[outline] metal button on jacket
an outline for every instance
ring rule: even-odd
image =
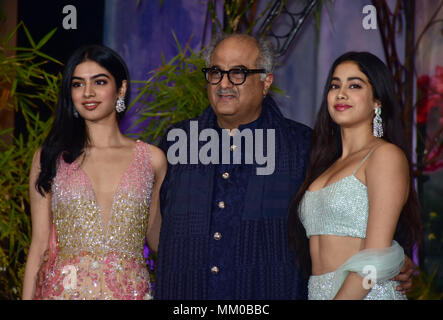
[[[230,175],[229,174],[228,172],[224,172],[222,175],[223,179],[228,179]]]
[[[218,207],[222,209],[226,208],[225,207],[225,203],[222,201],[221,200],[218,204]]]
[[[214,266],[211,268],[211,272],[214,274],[218,274],[219,270],[220,269],[216,266]]]
[[[217,232],[215,232],[213,236],[214,239],[216,240],[220,240],[222,236],[221,237],[221,233]]]

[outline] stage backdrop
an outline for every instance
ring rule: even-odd
[[[319,28],[317,28],[312,14],[307,20],[285,55],[279,59],[275,75],[275,84],[286,93],[276,96],[283,113],[289,118],[299,121],[312,127],[319,104],[327,72],[333,60],[341,54],[349,50],[370,51],[384,60],[383,48],[378,30],[365,30],[362,25],[362,21],[365,16],[362,12],[364,6],[372,4],[370,0],[357,0],[353,1],[337,0],[327,4],[323,11]],[[207,0],[178,0],[148,1],[106,0],[105,6],[104,43],[118,51],[128,63],[132,78],[137,80],[146,79],[149,72],[160,66],[162,53],[167,61],[178,53],[172,33],[174,31],[181,45],[185,45],[192,36],[191,47],[197,51],[210,40],[210,26],[207,20]],[[292,13],[300,9],[299,1],[289,1],[287,7]],[[275,30],[281,30],[280,34],[287,30],[287,21],[283,18],[277,24]],[[128,114],[122,127],[125,130],[137,115]],[[403,57],[403,34],[398,37],[398,54]],[[268,1],[259,1],[258,13],[267,6]],[[221,18],[222,2],[218,1],[218,11]],[[133,87],[132,92],[134,97],[137,89]],[[254,31],[262,24],[258,23]]]
[[[152,0],[148,1],[142,0],[139,3],[135,0],[106,0],[105,5],[104,44],[109,46],[121,54],[127,63],[132,79],[145,80],[150,77],[149,73],[161,65],[162,54],[167,62],[179,52],[173,34],[175,34],[181,46],[185,46],[189,42],[191,48],[197,52],[210,40],[211,32],[209,28],[205,27],[207,15],[207,8],[206,1],[198,0],[168,0],[160,1]],[[138,116],[132,112],[127,112],[121,126],[125,132]],[[131,88],[132,98],[136,97],[137,87]],[[222,11],[222,6],[218,5],[220,16]],[[136,126],[131,132],[137,130]]]

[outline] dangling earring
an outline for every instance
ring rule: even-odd
[[[74,106],[73,109],[73,114],[74,118],[78,118],[79,116],[79,115],[76,109],[75,108]]]
[[[373,110],[375,111],[375,115],[373,119],[373,135],[376,137],[381,138],[383,135],[383,128],[381,114],[381,107],[377,107]]]
[[[116,110],[118,113],[123,112],[126,108],[124,100],[121,96],[120,98],[118,98],[116,105]]]

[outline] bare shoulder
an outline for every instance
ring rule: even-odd
[[[36,169],[40,170],[40,162],[42,147],[39,147],[34,153],[31,166],[31,169]]]
[[[149,151],[151,154],[152,158],[159,158],[156,160],[165,161],[166,161],[166,157],[163,151],[159,148],[158,147],[151,144],[147,144],[148,146]],[[153,160],[154,162],[154,159]]]
[[[152,166],[156,172],[159,171],[161,172],[166,170],[167,166],[167,160],[165,155],[163,151],[159,148],[153,145],[149,144],[147,144],[149,152],[150,152],[151,156]]]
[[[29,181],[31,200],[35,197],[33,196],[38,194],[37,192],[38,190],[36,184],[37,181],[41,171],[41,165],[40,161],[42,148],[40,146],[34,153],[33,158],[30,169],[29,176]]]
[[[367,169],[372,170],[377,170],[377,172],[383,172],[387,170],[402,170],[408,170],[409,164],[406,156],[402,149],[395,145],[388,142],[384,142],[375,149],[368,162]]]
[[[40,147],[34,152],[33,161],[33,162],[36,161],[40,161],[41,151],[42,151],[42,147]]]

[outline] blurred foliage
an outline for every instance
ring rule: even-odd
[[[141,139],[147,141],[154,142],[165,133],[169,126],[182,120],[192,118],[198,116],[209,104],[205,89],[205,81],[201,69],[204,67],[205,63],[202,57],[202,51],[195,53],[189,46],[189,42],[183,49],[174,34],[173,34],[179,53],[173,58],[169,62],[165,62],[164,56],[162,56],[162,66],[151,72],[152,76],[147,81],[134,81],[132,83],[143,84],[139,91],[139,93],[131,103],[129,108],[134,107],[137,103],[137,112],[140,116],[138,120],[133,124],[134,126],[149,119],[149,123],[145,126],[143,132],[136,134]]]
[[[420,251],[422,259],[420,266],[426,274],[430,274],[424,281],[433,283],[432,289],[443,293],[443,270],[441,266],[443,262],[443,204],[442,200],[443,188],[442,183],[443,177],[443,66],[437,60],[434,71],[420,65],[416,73],[416,102],[413,110],[416,116],[416,162],[414,166],[414,173],[417,177],[417,186],[421,209],[421,214],[423,225],[423,243]],[[432,11],[428,12],[429,17],[425,21],[419,34],[417,31],[415,46],[415,56],[419,59],[429,53],[437,50],[443,39],[443,33],[437,31],[443,26],[442,14],[443,8],[443,0],[434,3]],[[435,43],[435,47],[425,44],[430,39]],[[422,290],[429,290],[426,286]],[[443,299],[442,293],[439,299]]]
[[[0,109],[9,108],[16,111],[21,110],[31,111],[32,108],[36,108],[41,103],[53,110],[57,99],[57,88],[60,77],[49,73],[44,70],[44,66],[49,63],[62,63],[40,51],[55,32],[56,28],[51,31],[36,43],[22,21],[17,26],[6,38],[1,40],[0,47],[0,87],[2,91]],[[20,28],[26,36],[31,47],[8,47],[9,40],[19,31]],[[15,52],[15,54],[7,54],[10,52]]]
[[[224,25],[217,16],[216,9],[216,4],[217,0],[208,0],[208,7],[211,17],[212,29],[212,33],[221,32],[229,33],[242,32],[249,34],[262,18],[266,17],[276,3],[276,1],[248,0],[222,0],[225,13],[224,19],[225,21]],[[316,6],[312,14],[314,18],[316,29],[320,30],[321,17],[323,9],[327,9],[328,14],[333,5],[333,0],[317,0]],[[281,0],[278,4],[278,12],[264,31],[265,35],[272,27],[272,26],[283,12],[285,7],[288,7],[294,0],[290,1],[286,0]],[[312,0],[295,0],[303,6],[307,6]],[[264,8],[260,13],[258,10],[260,3],[264,3]]]
[[[437,268],[430,275],[426,274],[421,270],[419,270],[417,275],[413,277],[413,286],[410,292],[406,293],[409,300],[443,300],[443,292],[438,292],[435,286],[435,277],[437,273]]]
[[[217,16],[216,9],[216,0],[208,0],[208,8],[211,15],[212,31],[212,35],[218,32],[231,33],[241,32],[250,34],[260,19],[268,13],[273,5],[273,1],[267,1],[265,8],[263,9],[261,13],[257,14],[258,6],[261,1],[259,0],[235,0],[223,1],[223,7],[225,14],[223,18],[225,23],[222,23]],[[287,0],[281,0],[281,8],[286,4]]]
[[[443,271],[441,268],[443,261],[443,213],[443,208],[442,197],[443,187],[441,182],[443,179],[443,171],[441,170],[428,174],[422,174],[423,182],[424,187],[421,188],[421,201],[423,228],[423,243],[420,249],[420,255],[422,259],[420,262],[420,267],[426,274],[433,274],[435,271],[435,277],[432,279],[435,285],[436,290],[443,292]]]
[[[31,227],[29,204],[29,172],[34,152],[42,143],[50,128],[51,119],[45,121],[40,119],[37,112],[37,107],[43,105],[53,110],[57,99],[58,85],[61,75],[51,75],[44,70],[44,66],[49,63],[61,63],[39,51],[51,37],[56,30],[53,30],[36,43],[23,23],[19,23],[14,31],[1,41],[0,50],[0,87],[2,91],[2,99],[0,108],[9,108],[21,113],[25,122],[27,134],[26,140],[22,135],[13,138],[13,142],[10,146],[0,139],[0,279],[0,299],[16,299],[20,297],[26,259],[30,243]],[[24,32],[31,47],[8,47],[7,44],[20,28]],[[0,136],[7,135],[12,135],[13,128],[0,131]]]

